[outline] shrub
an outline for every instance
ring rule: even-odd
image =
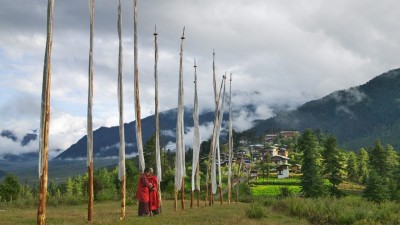
[[[264,207],[260,204],[256,202],[254,202],[250,204],[250,208],[246,209],[246,213],[245,211],[247,217],[253,219],[260,219],[266,217],[266,214],[264,210]]]

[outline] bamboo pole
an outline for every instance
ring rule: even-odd
[[[54,4],[54,0],[48,0],[47,13],[47,30],[46,47],[45,52],[43,73],[42,92],[41,103],[40,126],[39,149],[39,171],[40,183],[39,198],[37,216],[37,225],[44,225],[46,221],[46,202],[47,194],[48,172],[48,140],[50,121],[50,95],[51,73],[51,57],[52,47],[53,25]]]

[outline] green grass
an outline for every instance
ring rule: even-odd
[[[94,208],[94,224],[138,224],[143,225],[158,224],[162,225],[167,224],[175,225],[184,224],[196,225],[211,224],[227,224],[231,225],[238,224],[254,225],[258,224],[275,225],[281,224],[296,225],[310,224],[304,219],[299,219],[296,217],[291,217],[278,212],[273,211],[270,207],[262,207],[265,217],[258,219],[251,219],[246,216],[246,210],[250,209],[250,204],[246,203],[233,203],[229,205],[226,202],[222,205],[218,202],[211,206],[204,206],[204,201],[201,202],[201,207],[190,209],[190,201],[185,201],[186,209],[182,210],[179,201],[179,206],[177,211],[174,210],[174,201],[164,201],[161,214],[154,217],[137,217],[137,206],[127,206],[126,213],[126,219],[123,221],[119,221],[119,201],[95,203]],[[77,225],[82,224],[86,224],[87,205],[80,205],[76,206],[69,206],[47,207],[46,220],[46,224],[72,224]],[[22,208],[0,203],[0,224],[4,225],[21,224],[35,224],[37,207],[30,207]]]
[[[288,187],[290,191],[294,194],[300,193],[301,189],[301,187],[299,186],[293,186],[275,185],[256,185],[258,186],[251,187],[251,192],[253,196],[278,196],[281,192],[280,188],[284,187]]]
[[[252,184],[259,185],[300,185],[301,181],[299,178],[283,178],[285,179],[271,178],[267,179],[259,178],[260,179],[252,180],[251,182]]]

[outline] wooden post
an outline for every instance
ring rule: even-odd
[[[37,225],[45,225],[46,217],[46,204],[47,194],[48,172],[48,153],[49,147],[48,140],[50,121],[50,95],[51,73],[51,58],[52,46],[53,24],[54,4],[54,0],[48,0],[47,15],[47,34],[43,73],[42,92],[41,105],[40,126],[39,149],[39,172],[40,182],[39,199],[37,215]]]
[[[89,181],[88,190],[88,199],[89,197],[88,204],[88,223],[93,223],[93,210],[94,196],[93,179],[93,162],[91,162],[89,167],[88,168],[88,183]]]
[[[193,202],[194,196],[194,192],[192,189],[191,194],[191,199],[190,204],[190,208],[193,208]]]
[[[223,202],[223,197],[222,190],[222,186],[219,187],[220,193],[220,203],[222,206]]]
[[[118,219],[123,220],[125,219],[126,212],[125,214],[126,210],[126,176],[124,176],[122,177],[121,186],[121,201],[120,218]]]
[[[181,205],[183,211],[185,208],[184,198],[184,194],[185,184],[184,177],[182,177],[182,181],[181,194]]]
[[[197,206],[199,209],[200,205],[200,190],[197,190]]]
[[[175,199],[174,204],[174,208],[176,212],[177,210],[177,204],[178,206],[177,201],[178,196],[177,198],[178,192],[178,191],[176,187],[175,186],[174,195],[174,201]]]

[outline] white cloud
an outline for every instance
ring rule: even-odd
[[[304,102],[322,97],[334,91],[362,84],[373,77],[398,66],[397,56],[400,49],[400,25],[397,21],[400,7],[395,0],[382,0],[378,4],[373,0],[335,1],[305,0],[293,1],[269,1],[255,0],[250,2],[238,0],[205,1],[139,1],[139,67],[140,97],[143,118],[154,113],[153,35],[155,23],[159,37],[159,106],[161,111],[177,107],[177,96],[180,35],[186,25],[183,68],[185,91],[185,105],[193,105],[193,59],[197,58],[198,66],[200,112],[214,108],[212,82],[212,49],[216,48],[216,73],[219,85],[223,73],[233,73],[233,106],[241,111],[234,119],[234,129],[241,130],[251,127],[251,119],[263,119],[271,116],[276,109],[293,109]],[[46,3],[38,0],[28,1],[17,0],[3,2],[0,17],[0,94],[0,128],[5,129],[18,129],[19,133],[38,128],[46,28]],[[87,81],[89,38],[89,19],[87,2],[75,0],[65,1],[56,1],[54,18],[53,37],[51,98],[52,109],[50,143],[53,148],[65,148],[84,134],[87,103]],[[117,2],[100,0],[95,4],[94,89],[94,101],[93,110],[96,127],[118,125],[117,88]],[[125,117],[126,122],[134,121],[133,77],[133,1],[123,1],[123,22]],[[242,107],[251,103],[257,107],[255,114],[251,114]]]

